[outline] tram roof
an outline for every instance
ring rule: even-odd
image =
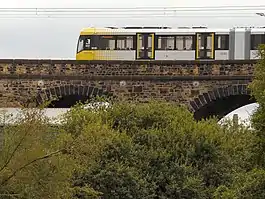
[[[89,27],[87,28],[83,28],[80,33],[80,35],[91,35],[98,34],[117,35],[123,33],[123,34],[142,33],[155,33],[160,34],[158,33],[165,34],[165,33],[172,34],[191,34],[207,32],[227,33],[231,31],[231,30],[240,31],[246,31],[247,29],[251,31],[252,32],[265,32],[265,27],[244,27],[224,28],[217,28],[197,27],[179,27],[173,28],[165,27],[167,28],[159,27],[155,28],[155,27],[125,27],[118,28],[114,27],[108,27],[102,28],[98,27]]]

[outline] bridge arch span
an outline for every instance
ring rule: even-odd
[[[98,88],[93,86],[87,85],[60,85],[62,86],[57,86],[48,88],[44,88],[46,89],[38,92],[36,99],[36,102],[37,106],[41,105],[45,102],[48,101],[52,101],[51,105],[49,105],[50,109],[51,107],[62,108],[69,108],[75,104],[79,101],[84,102],[92,98],[97,96],[101,97],[103,96],[108,97],[112,96],[112,93],[106,91],[106,90]]]
[[[249,89],[248,88],[248,84],[236,84],[234,85],[230,85],[217,88],[204,93],[200,95],[194,99],[189,103],[191,110],[194,114],[194,118],[197,120],[208,118],[213,116],[217,116],[217,118],[221,119],[226,115],[236,109],[249,104],[257,101],[252,97]]]

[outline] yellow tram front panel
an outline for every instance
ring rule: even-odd
[[[129,49],[124,48],[122,49],[116,48],[117,42],[115,38],[118,36],[123,37],[131,37],[136,34],[129,33],[123,32],[125,31],[120,29],[100,28],[86,28],[81,30],[77,48],[76,56],[76,60],[135,60],[136,55],[135,51],[132,47]],[[120,45],[126,45],[127,40],[125,39],[123,44],[120,43]]]
[[[103,50],[99,50],[91,48],[92,49],[87,50],[85,49],[81,51],[76,53],[76,60],[118,60],[119,58],[119,54],[117,51],[116,53],[114,49]],[[110,37],[114,35],[115,35],[115,29],[109,29],[91,28],[86,28],[80,31],[80,37],[83,36],[95,36]]]
[[[118,60],[122,58],[119,56],[119,52],[115,52],[114,50],[86,50],[81,52],[80,52],[76,54],[76,60]]]

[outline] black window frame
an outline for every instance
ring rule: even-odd
[[[195,50],[196,44],[196,35],[175,35],[175,50],[180,51],[191,51]],[[177,49],[176,46],[176,37],[183,37],[183,42],[184,40],[184,38],[187,37],[192,37],[192,48],[190,49],[183,49],[185,48],[181,49]],[[185,45],[185,42],[182,44]]]
[[[174,35],[156,35],[155,38],[155,50],[162,50],[160,51],[170,50],[168,51],[176,50],[176,36]],[[168,38],[169,37],[173,37],[174,38],[174,42],[173,45],[174,45],[172,49],[166,49],[158,48],[158,42],[159,38]]]
[[[115,35],[116,39],[115,44],[115,50],[123,51],[136,50],[136,43],[137,43],[136,39],[136,35]],[[122,49],[118,49],[118,42],[119,38],[123,38],[121,37],[127,37],[125,38],[132,37],[133,39],[133,47],[128,49],[129,48]]]
[[[127,51],[131,51],[136,50],[136,46],[137,42],[136,39],[136,35],[107,35],[103,34],[101,35],[81,35],[78,40],[77,49],[77,53],[78,53],[84,50],[112,50]],[[120,37],[132,37],[133,39],[133,48],[119,49],[117,47],[117,39]],[[103,49],[100,44],[101,44],[101,38],[103,37],[113,37],[111,38],[116,41],[114,43],[115,45],[116,46],[112,49]],[[85,46],[83,46],[83,50],[82,50],[78,52],[79,41],[81,37],[82,39],[83,37],[83,41],[84,40],[89,38],[90,40],[90,48],[85,48]],[[85,45],[85,41],[84,44],[82,45]]]
[[[156,35],[155,38],[155,50],[160,51],[166,51],[164,50],[173,51],[171,50],[176,51],[191,51],[195,50],[196,46],[196,36],[194,34],[190,35],[179,35],[173,34],[175,35]],[[176,48],[176,37],[183,37],[183,41],[184,39],[184,37],[192,37],[192,48],[190,49],[184,49],[184,48],[179,50],[179,49]],[[164,49],[158,48],[158,42],[159,38],[161,38],[162,37],[173,37],[174,39],[174,48],[172,49]]]
[[[265,33],[260,33],[256,34],[251,34],[250,45],[250,49],[253,50],[258,50],[259,45],[264,44],[265,44]],[[256,46],[257,42],[256,44],[255,41],[254,41],[256,36],[262,37],[260,39],[261,43],[257,43],[259,44],[257,45]]]
[[[98,35],[97,34],[98,38],[97,44],[100,44],[97,46],[97,50],[115,50],[116,46],[116,37],[113,35]],[[106,47],[102,45],[104,40],[110,41],[108,40],[114,40],[114,47],[112,48],[109,47],[111,46]],[[94,44],[97,42],[92,43]],[[107,38],[104,38],[105,37]],[[112,38],[109,38],[110,37]]]
[[[215,50],[229,50],[229,34],[215,34],[215,41],[214,39],[215,43],[214,41],[215,45]],[[218,44],[218,37],[224,37],[225,42],[221,43],[221,47],[219,49]],[[223,41],[221,38],[221,42]]]

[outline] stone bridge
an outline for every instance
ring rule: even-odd
[[[0,107],[15,107],[36,106],[48,100],[59,99],[51,104],[57,108],[66,108],[71,106],[79,100],[83,101],[95,96],[113,96],[117,99],[132,100],[134,101],[145,102],[152,99],[161,99],[182,104],[186,104],[191,111],[194,112],[195,118],[199,119],[214,115],[223,116],[235,109],[255,101],[250,96],[248,85],[253,77],[253,69],[256,61],[234,61],[136,61],[86,61],[64,60],[0,60]]]

